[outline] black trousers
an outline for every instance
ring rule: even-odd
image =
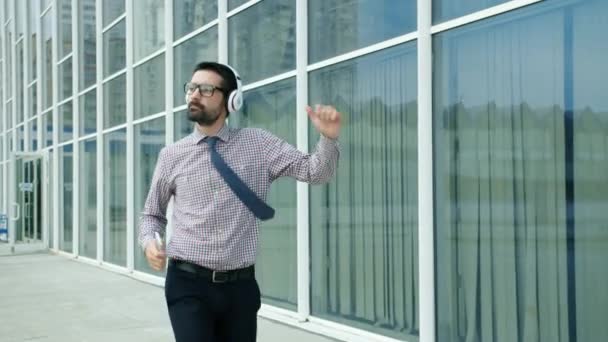
[[[260,291],[257,282],[254,278],[222,283],[215,283],[196,274],[181,270],[170,264],[167,271],[165,287],[165,294],[170,318],[176,342],[255,342],[257,330],[257,313],[261,304]]]

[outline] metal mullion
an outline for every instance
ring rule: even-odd
[[[133,61],[134,59],[134,13],[133,8],[134,4],[134,0],[126,0],[126,64],[127,68],[126,73],[126,102],[127,120],[126,143],[126,178],[127,192],[126,211],[127,215],[126,230],[126,254],[127,258],[126,265],[127,269],[132,272],[134,268],[134,172],[134,129],[133,125],[134,111],[134,98],[133,100],[134,88]]]
[[[96,173],[97,177],[96,184],[96,190],[97,194],[96,199],[97,230],[96,235],[97,239],[96,244],[96,259],[101,265],[104,255],[104,201],[104,185],[103,181],[104,177],[104,162],[103,157],[104,149],[102,127],[103,129],[103,88],[102,84],[103,74],[103,54],[102,5],[102,0],[95,0],[96,22],[96,53],[97,57],[96,64],[96,84],[97,88],[96,99],[96,127],[97,131],[96,154]]]
[[[307,321],[310,315],[310,254],[310,228],[309,215],[310,211],[309,204],[309,184],[302,182],[297,182],[297,282],[297,310],[299,322]],[[305,153],[309,152],[308,129],[308,116],[303,114],[308,101],[308,74],[307,70],[308,58],[308,0],[297,0],[296,5],[296,86],[297,98],[296,119],[297,149]]]
[[[80,170],[79,166],[80,162],[80,148],[77,139],[79,132],[80,115],[79,114],[79,99],[77,95],[79,87],[79,56],[78,52],[80,48],[79,43],[78,30],[80,22],[79,9],[79,0],[71,0],[72,36],[72,95],[73,99],[72,106],[72,111],[73,115],[72,120],[73,131],[72,132],[73,152],[72,172],[73,178],[72,182],[73,186],[72,197],[73,203],[72,207],[73,213],[72,219],[73,241],[73,251],[74,255],[79,255],[80,225],[79,215],[80,211]]]
[[[418,146],[418,249],[419,278],[418,289],[420,298],[419,303],[419,337],[421,341],[434,342],[436,335],[435,312],[435,285],[434,215],[433,161],[432,88],[432,38],[431,34],[432,18],[432,9],[431,2],[427,0],[417,0],[418,41],[417,58],[418,126],[417,130]]]

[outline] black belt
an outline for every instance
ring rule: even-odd
[[[169,264],[180,270],[198,275],[211,281],[214,283],[224,283],[247,279],[253,279],[255,276],[254,265],[248,267],[234,270],[224,271],[215,271],[199,265],[176,259],[170,259]]]

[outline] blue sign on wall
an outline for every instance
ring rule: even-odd
[[[0,214],[0,241],[8,241],[8,219],[7,215],[3,214]]]

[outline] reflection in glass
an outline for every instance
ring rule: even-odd
[[[41,0],[41,6],[40,11],[41,13],[44,12],[45,9],[48,8],[52,1],[53,0]]]
[[[230,11],[247,2],[249,0],[228,0],[228,10]]]
[[[38,103],[37,92],[37,88],[36,83],[33,83],[28,90],[29,96],[28,100],[29,102],[29,113],[28,117],[33,117],[37,115],[38,108],[37,107]]]
[[[120,70],[124,69],[126,65],[126,31],[125,20],[123,19],[109,30],[103,33],[103,45],[104,61],[103,72],[104,78],[115,73]]]
[[[12,100],[8,101],[5,107],[6,113],[5,117],[6,119],[6,130],[9,130],[13,128],[13,124],[12,105]]]
[[[103,108],[104,114],[103,120],[105,129],[122,124],[126,123],[126,74],[123,74],[102,85],[104,88],[103,92],[104,104]]]
[[[156,119],[139,124],[134,127],[134,139],[135,144],[134,171],[137,176],[135,182],[135,205],[134,210],[136,218],[139,218],[144,206],[151,182],[157,159],[161,149],[165,146],[165,117]],[[137,230],[136,228],[134,241],[135,259],[135,269],[141,271],[161,276],[166,272],[157,272],[150,268],[144,255],[137,241]],[[138,222],[134,226],[139,227]]]
[[[28,125],[29,129],[29,136],[30,142],[29,147],[30,151],[37,151],[38,147],[38,142],[37,131],[38,129],[37,124],[37,120],[35,119],[30,121]]]
[[[73,73],[72,68],[72,56],[60,64],[58,68],[59,68],[58,76],[59,78],[59,101],[65,100],[67,98],[72,96],[73,87],[72,86],[72,77]]]
[[[194,128],[194,123],[187,119],[188,114],[186,109],[181,111],[175,112],[174,117],[174,140],[177,141],[181,139],[186,137],[192,133]]]
[[[17,152],[24,152],[25,150],[25,134],[24,136],[25,128],[25,124],[20,125],[16,130],[17,136],[17,144],[16,149],[17,147]]]
[[[78,37],[80,46],[79,47],[79,84],[80,90],[87,88],[96,82],[96,28],[96,15],[95,0],[78,0],[79,22]]]
[[[133,46],[134,50],[134,60],[137,61],[150,54],[164,47],[164,6],[165,0],[149,0],[145,1],[134,1],[133,4],[135,14],[134,19],[134,42]],[[180,21],[178,17],[174,17],[176,21]]]
[[[36,23],[39,18],[39,13],[38,8],[36,3],[32,1],[33,2],[28,3],[28,17],[30,37],[30,47],[29,52],[30,56],[29,69],[29,78],[28,83],[36,79],[37,75],[37,50],[38,28]]]
[[[608,173],[608,150],[605,137],[608,130],[608,100],[603,91],[608,73],[608,43],[602,34],[608,30],[608,2],[601,0],[575,2],[548,1],[435,36],[434,111],[436,214],[435,219],[438,341],[608,341],[608,327],[600,317],[608,316],[607,273],[602,271],[608,259]]]
[[[16,120],[15,124],[17,125],[23,122],[26,118],[26,114],[24,110],[24,105],[23,101],[24,93],[24,74],[23,70],[24,62],[24,40],[22,40],[15,46],[16,54],[15,66],[16,86],[15,92],[16,110]]]
[[[179,20],[174,20],[174,41],[193,31],[216,19],[218,15],[217,0],[204,1],[190,0],[173,1],[173,14],[174,18],[179,18]]]
[[[59,143],[65,142],[73,139],[73,109],[72,100],[59,107]]]
[[[94,133],[97,131],[97,110],[96,99],[97,93],[95,88],[80,97],[79,105],[80,107],[79,112],[81,119],[79,123],[79,136],[82,136]]]
[[[291,0],[266,0],[255,5],[242,12],[228,19],[229,29],[229,62],[239,73],[245,84],[295,69],[295,2]]]
[[[175,79],[173,84],[174,88],[174,105],[177,106],[184,104],[184,98],[183,85],[191,79],[193,71],[197,63],[204,61],[217,61],[218,55],[218,35],[217,26],[214,26],[179,45],[175,47],[174,54],[174,75]]]
[[[52,134],[53,132],[53,128],[52,111],[49,111],[42,115],[42,127],[41,125],[42,133],[42,141],[43,147],[48,147],[52,145],[53,143],[53,138]]]
[[[59,249],[66,252],[73,252],[73,246],[73,183],[72,185],[73,177],[73,169],[72,165],[73,161],[73,145],[69,144],[62,147],[59,151],[59,187],[60,191],[59,208],[60,215],[59,220]]]
[[[126,266],[126,152],[126,130],[124,128],[105,135],[104,136],[104,178],[103,182],[104,186],[104,202],[103,206],[104,238],[104,248],[103,255],[105,261],[121,266]]]
[[[335,1],[315,0],[309,0],[308,20],[309,28],[308,40],[309,52],[309,62],[313,63],[358,49],[376,43],[402,35],[416,30],[416,0],[339,0]]]
[[[5,51],[11,52],[13,35],[11,29],[11,25],[7,25],[5,32]],[[5,53],[6,62],[6,80],[11,80],[12,78],[13,67],[12,60],[12,53]],[[12,87],[6,87],[6,97],[11,99],[12,93]]]
[[[125,0],[103,0],[102,3],[103,9],[102,7],[103,26],[105,27],[116,19],[120,16],[125,13]]]
[[[260,238],[256,267],[256,278],[260,284],[264,303],[296,311],[297,299],[297,262],[296,257],[297,245],[296,241],[297,231],[296,181],[291,178],[280,178],[272,184],[266,200],[269,205],[276,209],[276,214],[273,219],[260,224]],[[285,140],[291,145],[296,146],[296,81],[292,78],[246,92],[243,110],[231,117],[231,126],[240,127],[251,127],[262,128]]]
[[[53,21],[50,10],[42,18],[42,60],[42,108],[44,109],[49,108],[52,104],[53,81],[52,74],[53,67],[52,56],[52,46],[53,42],[52,37],[52,19]]]
[[[60,60],[72,51],[72,12],[71,4],[72,0],[57,0],[58,12],[58,18],[59,22],[58,27],[58,35],[59,39],[58,54],[59,54],[57,59]]]
[[[433,24],[437,24],[442,22],[479,11],[490,7],[511,1],[512,0],[468,0],[464,1],[444,0],[432,0],[433,20]]]
[[[148,115],[155,114],[164,111],[165,107],[165,57],[164,53],[138,66],[134,70],[134,118],[138,119]]]
[[[340,136],[342,151],[336,175],[327,185],[310,187],[311,258],[311,307],[313,315],[404,340],[414,339],[419,329],[418,252],[417,161],[417,57],[415,43],[410,43],[311,72],[309,78],[310,103],[326,103],[334,105],[345,116]],[[313,151],[320,135],[310,126],[309,149]]]
[[[97,144],[95,139],[80,142],[79,159],[80,182],[79,187],[79,207],[80,211],[79,216],[79,254],[96,260],[97,248],[97,197],[97,166],[96,168]]]

